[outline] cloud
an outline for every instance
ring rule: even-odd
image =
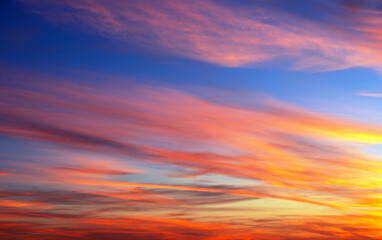
[[[313,190],[328,192],[332,195],[330,188],[334,186],[365,188],[373,188],[381,183],[373,176],[381,172],[379,163],[365,153],[349,148],[348,144],[366,143],[367,144],[382,142],[382,129],[378,126],[370,126],[332,117],[325,116],[275,101],[261,103],[263,107],[256,109],[242,109],[210,102],[187,94],[164,88],[153,88],[129,85],[129,89],[112,92],[105,89],[101,91],[91,88],[84,93],[73,84],[58,82],[53,82],[51,86],[41,88],[41,84],[32,85],[27,88],[4,88],[3,103],[1,107],[1,130],[4,134],[58,144],[73,148],[125,156],[132,161],[143,161],[160,164],[175,165],[200,175],[207,174],[217,174],[240,178],[259,180],[278,188]],[[225,149],[225,153],[209,149],[212,145],[221,149]],[[184,145],[206,151],[188,149]],[[164,142],[169,148],[159,147]],[[336,171],[327,171],[328,166]],[[136,97],[136,94],[147,97]],[[357,178],[356,182],[349,180]]]
[[[5,221],[1,221],[2,234],[9,237],[22,236],[26,239],[38,239],[33,237],[38,234],[39,239],[73,239],[95,239],[99,238],[116,239],[126,238],[141,239],[233,239],[241,240],[254,238],[261,239],[275,239],[288,240],[292,239],[303,240],[311,239],[320,240],[339,239],[350,240],[354,239],[361,240],[376,240],[382,235],[370,226],[366,227],[362,222],[372,221],[371,217],[359,215],[348,215],[353,221],[347,221],[343,218],[339,218],[331,216],[323,216],[306,221],[302,221],[297,219],[291,220],[261,219],[263,220],[252,221],[258,226],[263,226],[264,229],[254,228],[250,226],[246,227],[239,227],[234,224],[226,224],[217,222],[211,223],[185,219],[176,219],[161,217],[136,216],[116,218],[86,218],[79,222],[81,227],[66,228],[65,226],[53,228],[48,224],[16,223]],[[248,219],[242,218],[241,220],[249,225]],[[379,218],[374,218],[374,220],[379,220]],[[33,234],[25,234],[28,232]]]
[[[68,0],[62,1],[36,0],[29,1],[36,13],[40,14],[55,22],[81,26],[83,30],[101,35],[105,37],[135,44],[148,51],[162,52],[173,55],[212,63],[228,67],[251,66],[255,64],[274,60],[292,62],[291,68],[298,69],[320,71],[358,67],[381,68],[381,50],[379,40],[381,19],[379,10],[370,10],[361,5],[350,6],[333,3],[325,8],[325,12],[320,12],[324,3],[318,4],[312,1],[306,3],[320,15],[327,18],[327,22],[321,22],[299,16],[295,14],[275,8],[260,1],[252,4],[248,7],[232,4],[228,5],[214,1],[162,1],[158,2],[146,1],[123,2],[119,1],[76,1]],[[355,8],[358,14],[351,14]]]
[[[141,172],[133,171],[125,171],[113,169],[109,169],[101,168],[103,169],[94,168],[90,168],[72,167],[58,167],[54,169],[74,172],[80,173],[91,174],[111,175],[123,175],[140,173]]]
[[[0,120],[3,125],[9,128],[17,128],[22,129],[26,137],[37,138],[45,141],[56,142],[64,144],[68,144],[72,146],[76,146],[84,148],[90,147],[101,148],[100,151],[115,151],[123,153],[129,155],[144,155],[144,153],[136,147],[132,145],[123,144],[109,139],[95,136],[53,126],[50,126],[46,124],[41,124],[37,122],[29,120],[25,118],[23,119],[15,117],[10,114],[3,114]]]
[[[37,73],[24,74],[20,71],[6,73],[0,93],[0,131],[2,135],[43,144],[38,155],[19,153],[10,161],[3,161],[1,180],[7,188],[0,191],[0,221],[9,224],[10,220],[26,223],[40,223],[35,226],[24,225],[9,227],[16,230],[5,232],[7,238],[21,238],[22,234],[43,236],[47,239],[76,237],[80,239],[92,238],[96,234],[122,237],[150,238],[152,232],[160,239],[187,239],[188,235],[195,239],[239,239],[258,238],[287,240],[288,236],[278,234],[276,230],[282,226],[297,232],[294,239],[331,239],[328,234],[340,239],[371,239],[376,227],[369,221],[381,205],[380,193],[382,166],[378,159],[364,151],[362,147],[382,142],[382,126],[359,123],[314,112],[275,100],[259,99],[255,108],[245,108],[209,101],[198,96],[168,88],[131,84],[127,79],[112,89],[105,86],[82,86]],[[243,206],[256,210],[263,206],[278,210],[274,222],[260,222],[261,215],[242,220]],[[207,214],[214,208],[226,209],[219,220]],[[306,210],[303,215],[294,213],[294,205]],[[26,84],[19,84],[14,78],[33,79]],[[162,166],[163,172],[152,174],[151,168]],[[331,216],[329,221],[321,216],[327,213]],[[344,216],[350,216],[353,222],[347,222]],[[161,181],[156,181],[155,174],[160,174]],[[107,76],[108,81],[114,81],[113,76]],[[370,229],[370,234],[361,229]]]
[[[382,97],[382,93],[358,93],[357,95],[369,97],[375,97],[379,98]]]

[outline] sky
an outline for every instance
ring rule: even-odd
[[[0,5],[0,239],[53,239],[220,240],[382,240],[382,6],[379,0],[238,0],[140,0],[4,0]]]

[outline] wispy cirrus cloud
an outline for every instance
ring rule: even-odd
[[[369,67],[377,69],[381,69],[381,48],[379,42],[381,15],[378,10],[371,10],[362,6],[334,4],[325,8],[327,12],[320,12],[324,3],[318,4],[313,1],[309,2],[315,9],[317,13],[327,17],[327,22],[321,22],[306,18],[275,8],[260,1],[256,3],[250,8],[234,4],[226,4],[213,1],[153,1],[61,1],[38,0],[29,2],[38,13],[55,22],[79,25],[91,32],[99,34],[107,38],[117,39],[138,45],[147,50],[167,53],[173,55],[212,63],[228,67],[249,66],[258,63],[274,60],[292,62],[291,68],[308,70],[321,71],[354,67]]]
[[[252,108],[221,104],[173,89],[133,84],[125,80],[113,88],[74,84],[51,76],[34,73],[25,74],[20,70],[4,74],[9,81],[4,80],[0,93],[0,131],[2,135],[46,144],[54,148],[45,156],[39,156],[37,161],[8,161],[2,170],[5,174],[0,177],[9,186],[0,192],[3,213],[0,210],[0,221],[7,222],[11,219],[38,220],[43,226],[17,226],[30,233],[37,231],[48,238],[73,236],[84,239],[92,233],[111,232],[120,233],[127,237],[136,236],[136,225],[159,236],[181,238],[194,231],[200,233],[196,239],[214,238],[241,239],[256,237],[283,239],[287,238],[274,232],[273,227],[283,225],[294,228],[302,238],[330,239],[325,235],[332,234],[341,239],[368,239],[375,231],[373,224],[363,226],[370,228],[370,234],[357,227],[357,217],[352,224],[339,217],[332,220],[329,227],[319,215],[324,211],[336,216],[356,215],[368,220],[380,206],[381,199],[378,188],[382,185],[380,178],[382,166],[376,157],[364,152],[361,147],[382,142],[382,130],[380,126],[363,124],[314,112],[274,100],[259,100],[258,105]],[[262,201],[262,199],[272,202],[283,201],[288,205],[309,206],[312,222],[285,210],[286,218],[278,216],[275,223],[265,225],[245,219],[245,225],[232,223],[239,219],[244,201]],[[168,167],[162,174],[162,182],[151,181],[149,169],[135,168],[136,163]],[[227,209],[226,214],[234,215],[228,221],[206,218],[202,211],[210,211],[217,205]],[[216,184],[198,180],[212,175],[231,180],[230,184]],[[82,229],[76,230],[66,219],[75,220]],[[49,219],[53,225],[63,221],[65,227],[59,228],[40,219]],[[34,79],[28,84],[19,84],[17,79]],[[157,227],[151,229],[147,223],[158,219]],[[164,230],[171,225],[175,228],[184,229],[177,232]],[[134,230],[125,226],[127,222],[135,223]],[[259,231],[243,231],[244,225]],[[354,231],[341,235],[350,226]],[[147,222],[141,215],[151,216]],[[110,82],[114,76],[106,76]],[[147,238],[144,234],[136,237]]]
[[[358,93],[357,95],[369,97],[375,97],[380,98],[382,97],[382,93],[374,93],[360,92],[362,93]]]

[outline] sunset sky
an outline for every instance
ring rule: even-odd
[[[119,240],[382,240],[382,2],[378,0],[62,0],[4,0],[0,5],[0,239],[52,240],[56,239]]]

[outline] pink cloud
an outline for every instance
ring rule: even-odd
[[[381,200],[377,190],[381,185],[380,176],[382,166],[376,157],[364,152],[360,146],[382,143],[382,127],[329,116],[275,100],[259,100],[256,108],[243,108],[216,103],[173,89],[132,84],[127,80],[112,89],[105,87],[83,86],[36,73],[23,75],[21,70],[16,73],[9,72],[5,75],[35,80],[20,86],[12,77],[12,85],[0,89],[0,131],[2,135],[46,143],[61,150],[41,150],[42,154],[35,163],[32,156],[27,156],[28,162],[10,161],[1,172],[8,173],[0,176],[5,185],[0,191],[0,220],[6,224],[10,221],[39,222],[38,226],[13,226],[16,230],[6,236],[14,236],[18,232],[40,233],[50,239],[59,236],[73,236],[86,239],[92,231],[102,234],[103,231],[135,236],[132,228],[126,227],[126,223],[133,223],[163,238],[181,238],[194,231],[202,233],[201,240],[208,236],[212,239],[247,239],[253,237],[271,239],[288,239],[274,230],[281,226],[299,232],[296,239],[308,239],[318,235],[317,239],[328,239],[324,234],[331,234],[339,239],[366,238],[377,232],[371,218],[376,215],[373,211],[381,206]],[[233,208],[225,208],[224,213],[236,217],[216,219],[206,218],[209,209],[225,203],[239,204],[250,200],[285,201],[285,218],[278,216],[274,223],[265,226],[260,222],[237,218],[243,212]],[[162,183],[152,180],[138,181],[131,176],[150,173],[149,169],[138,169],[131,167],[138,163],[155,166],[161,165],[169,167],[161,178],[167,181]],[[309,218],[295,215],[288,209],[289,204],[323,209],[335,216],[327,226],[322,217],[311,214]],[[196,179],[210,175],[218,176],[233,182],[202,183]],[[164,226],[182,229],[175,233]],[[344,220],[346,216],[351,216],[351,223]],[[354,229],[351,234],[345,231],[350,227]],[[370,227],[370,234],[361,229]],[[235,184],[240,180],[247,184]]]
[[[380,143],[382,139],[382,128],[327,116],[275,101],[264,101],[260,109],[242,109],[210,102],[191,95],[169,89],[129,85],[126,89],[121,86],[119,91],[110,92],[106,88],[99,90],[88,87],[87,91],[77,90],[76,85],[54,81],[52,87],[43,87],[38,83],[32,84],[28,87],[3,89],[1,109],[3,115],[1,129],[3,134],[53,143],[76,149],[122,156],[133,162],[143,161],[151,163],[173,165],[180,167],[193,176],[209,174],[218,174],[238,178],[258,180],[272,187],[267,189],[269,197],[274,195],[284,199],[300,199],[306,202],[306,196],[299,191],[313,192],[308,195],[311,202],[336,205],[336,201],[329,203],[333,193],[346,202],[343,207],[363,201],[363,195],[368,195],[367,191],[360,195],[356,193],[362,189],[373,189],[380,184],[374,177],[380,173],[380,165],[374,157],[360,151],[356,147],[358,143],[367,144]],[[103,174],[111,176],[116,173],[115,167],[91,162],[80,164],[75,168],[70,164],[55,166],[54,174],[66,176],[85,175],[89,177]],[[124,172],[140,172],[125,168]],[[165,143],[167,148],[159,147]]]
[[[378,12],[372,14],[366,13],[357,15],[357,20],[360,24],[353,29],[348,29],[341,26],[340,22],[335,22],[331,25],[325,25],[271,8],[258,5],[248,8],[229,6],[211,1],[160,1],[156,2],[148,1],[75,1],[67,0],[59,2],[46,0],[32,3],[37,12],[56,22],[63,22],[81,25],[88,31],[97,33],[105,37],[129,42],[147,49],[230,67],[247,66],[272,60],[286,60],[293,63],[290,68],[318,71],[348,68],[357,66],[370,67],[379,69],[381,60],[381,49],[378,43],[379,39],[380,18]],[[359,34],[370,36],[362,39]],[[345,8],[338,11],[350,11]],[[355,19],[344,19],[350,21]]]

